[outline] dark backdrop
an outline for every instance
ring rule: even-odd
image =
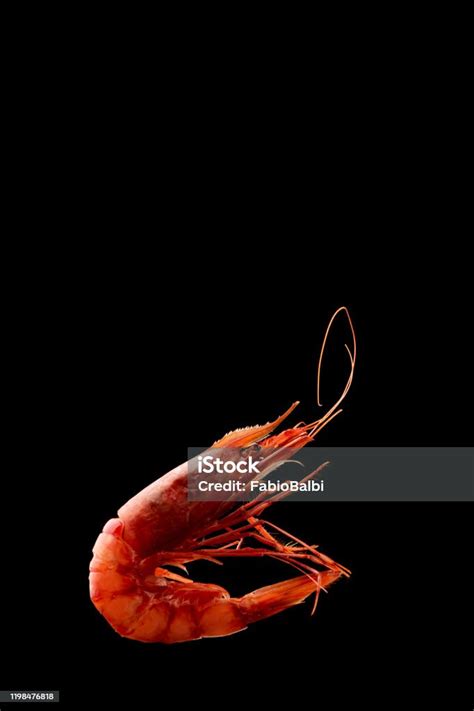
[[[87,572],[92,546],[103,525],[131,495],[185,458],[187,446],[204,446],[234,427],[266,421],[300,398],[302,420],[315,417],[315,372],[321,337],[331,312],[342,303],[350,308],[358,338],[358,361],[354,385],[340,416],[321,433],[318,441],[326,445],[469,445],[469,421],[463,414],[469,358],[464,335],[469,324],[463,310],[462,282],[448,300],[439,268],[427,273],[397,272],[395,278],[373,277],[382,257],[350,281],[337,276],[337,263],[300,256],[290,264],[281,255],[277,266],[260,272],[260,263],[247,249],[229,269],[223,256],[214,271],[198,265],[191,284],[179,280],[179,268],[165,262],[139,283],[102,265],[101,279],[91,281],[62,307],[55,307],[41,327],[41,365],[33,370],[30,421],[35,431],[28,458],[19,458],[29,475],[11,482],[24,505],[11,509],[15,542],[9,543],[11,582],[3,586],[5,616],[1,635],[8,653],[1,664],[7,688],[60,688],[64,701],[94,694],[103,704],[133,698],[135,708],[144,708],[170,694],[180,702],[227,706],[226,694],[241,703],[276,703],[281,688],[305,698],[380,700],[385,695],[407,695],[412,687],[424,697],[441,688],[464,693],[467,683],[460,646],[466,627],[470,524],[467,504],[373,503],[278,504],[271,513],[273,520],[321,549],[354,571],[350,580],[338,583],[323,597],[313,619],[309,603],[262,622],[237,635],[173,646],[146,645],[119,638],[95,610],[88,598]],[[222,583],[238,595],[286,574],[275,564],[232,561],[222,570],[203,564],[196,568],[202,580]],[[323,372],[324,401],[329,404],[345,381],[348,363],[341,346],[346,334],[341,323],[334,331]],[[173,268],[177,278],[167,287],[160,283],[159,274]],[[210,282],[208,296],[198,287],[202,278]]]

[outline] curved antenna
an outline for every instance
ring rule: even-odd
[[[346,306],[340,306],[335,312],[331,318],[328,325],[324,336],[319,358],[317,373],[317,402],[318,406],[321,406],[320,397],[320,378],[322,362],[327,340],[332,327],[333,322],[339,313],[343,312],[345,313],[351,330],[353,342],[353,352],[352,354],[347,344],[344,344],[349,354],[351,361],[351,372],[350,379],[353,374],[356,358],[357,349],[355,332],[349,312]],[[344,396],[343,394],[337,403],[339,403]],[[345,394],[347,394],[347,390],[345,388]]]
[[[357,352],[357,348],[355,332],[351,318],[348,309],[344,306],[340,306],[331,317],[324,336],[319,358],[317,374],[317,404],[321,407],[320,394],[320,379],[322,363],[327,341],[334,321],[339,313],[344,312],[346,316],[351,330],[353,345],[352,352],[347,344],[344,344],[349,356],[350,362],[350,372],[344,388],[339,398],[322,418],[312,423],[312,428],[309,434],[313,436],[326,424],[334,417],[339,414],[341,410],[335,412],[346,396],[352,384],[355,366]]]

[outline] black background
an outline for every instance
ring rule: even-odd
[[[470,525],[467,504],[335,503],[277,504],[271,518],[353,570],[351,580],[337,583],[322,599],[313,619],[309,603],[264,621],[235,636],[173,646],[147,645],[119,638],[96,611],[88,597],[87,570],[93,544],[103,525],[132,494],[185,458],[187,446],[203,446],[230,429],[271,419],[297,398],[302,401],[297,419],[315,417],[315,373],[321,338],[330,315],[342,303],[350,308],[358,338],[358,360],[354,385],[339,417],[318,436],[323,445],[469,445],[469,423],[462,414],[469,356],[464,335],[469,324],[463,308],[462,282],[448,300],[440,267],[386,274],[384,264],[387,247],[381,244],[372,264],[344,279],[335,261],[309,257],[295,235],[272,266],[265,267],[248,248],[233,258],[224,242],[215,268],[198,261],[188,283],[182,279],[178,262],[158,264],[156,276],[144,270],[141,282],[102,264],[99,279],[90,279],[64,307],[53,293],[46,318],[34,318],[43,347],[39,364],[30,375],[31,423],[36,426],[29,459],[20,459],[30,478],[17,481],[24,505],[12,514],[17,545],[9,546],[14,584],[2,587],[6,610],[2,631],[8,653],[1,669],[9,688],[60,688],[63,700],[85,700],[91,689],[104,704],[130,699],[138,709],[159,701],[163,687],[180,701],[200,698],[215,708],[224,702],[216,689],[216,680],[242,703],[277,701],[280,688],[333,704],[343,696],[377,703],[385,694],[404,696],[412,689],[423,697],[442,690],[466,694],[467,680],[461,647],[466,628]],[[194,577],[223,584],[236,595],[285,576],[279,565],[231,561],[221,570],[204,563],[195,566]],[[349,337],[342,321],[334,329],[323,371],[323,398],[328,405],[346,380],[347,361],[342,344]],[[169,287],[160,284],[159,274],[169,270],[176,274]],[[211,283],[207,296],[198,286],[203,279]]]
[[[27,65],[9,105],[14,126],[5,136],[15,155],[7,171],[6,203],[13,215],[5,243],[2,323],[6,458],[1,486],[2,562],[1,568],[0,689],[60,689],[64,708],[85,706],[91,695],[104,707],[152,708],[172,703],[223,709],[232,704],[271,708],[285,700],[303,708],[382,707],[396,699],[401,707],[431,708],[430,700],[446,693],[450,709],[469,699],[466,650],[470,641],[472,507],[467,504],[279,504],[271,518],[353,570],[351,580],[339,582],[322,598],[314,618],[307,604],[260,622],[239,635],[168,647],[136,643],[117,636],[90,603],[87,578],[92,546],[103,525],[131,495],[184,459],[188,445],[204,446],[234,427],[266,421],[300,398],[299,420],[315,417],[315,372],[321,338],[331,313],[343,303],[351,309],[359,344],[356,378],[341,415],[319,435],[323,445],[472,445],[472,290],[465,244],[471,199],[466,179],[464,45],[444,14],[440,29],[426,12],[418,25],[403,16],[391,42],[388,34],[396,19],[363,18],[363,34],[350,21],[348,50],[340,23],[316,26],[316,40],[301,40],[294,56],[286,34],[265,31],[276,43],[243,70],[246,40],[235,46],[233,69],[210,46],[208,68],[185,56],[179,77],[172,70],[182,55],[178,42],[156,63],[154,42],[143,42],[135,67],[127,40],[86,71],[84,50],[77,51],[77,71],[52,46],[50,67],[42,68],[43,47]],[[237,595],[286,574],[282,567],[233,561],[222,570],[201,564],[192,571],[195,578],[222,583]],[[334,330],[323,373],[323,399],[328,405],[347,378],[343,326]]]

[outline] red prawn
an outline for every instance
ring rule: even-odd
[[[151,484],[120,508],[118,517],[108,521],[96,541],[90,566],[90,595],[95,606],[120,635],[139,641],[171,643],[232,634],[261,619],[271,616],[303,601],[314,592],[316,605],[319,594],[340,577],[349,575],[349,571],[319,551],[262,517],[263,512],[286,494],[262,495],[244,504],[237,502],[188,501],[188,476],[193,463],[185,462]],[[350,360],[350,373],[342,394],[323,417],[309,424],[301,423],[278,434],[270,435],[295,409],[297,401],[281,416],[265,425],[243,428],[229,433],[215,443],[212,448],[248,448],[259,442],[264,474],[313,440],[318,432],[342,411],[338,409],[352,383],[356,358],[356,342],[354,329],[347,307],[340,307],[331,318],[324,337],[318,365],[317,389],[319,394],[321,364],[328,335],[334,320],[339,313],[346,313],[352,336],[352,350],[346,345]],[[239,598],[233,597],[221,586],[197,582],[170,570],[167,565],[180,568],[199,559],[221,563],[227,557],[264,557],[275,558],[297,569],[302,575],[258,589]],[[277,534],[285,536],[289,541],[283,543],[276,538]],[[321,467],[305,478],[310,479],[320,471]]]

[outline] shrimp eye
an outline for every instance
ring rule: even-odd
[[[253,454],[258,454],[262,448],[259,444],[253,444],[246,447],[241,448],[240,453],[241,456],[247,456]]]

